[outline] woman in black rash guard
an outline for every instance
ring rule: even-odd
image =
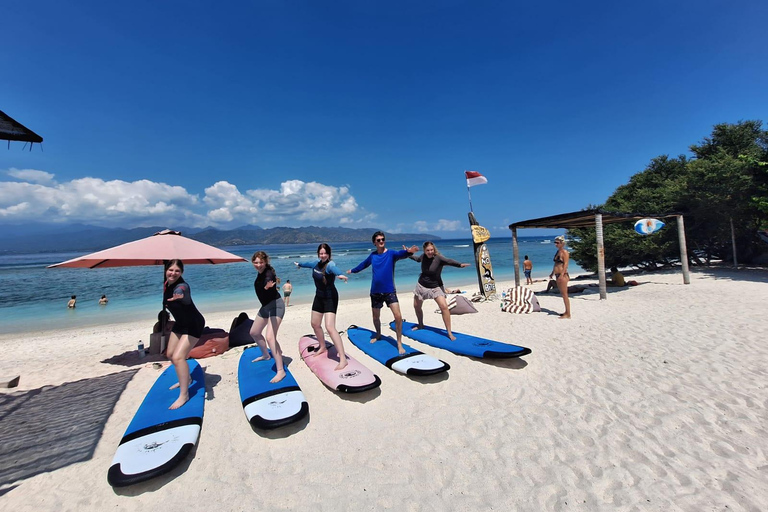
[[[448,337],[452,340],[456,339],[451,330],[451,317],[441,276],[443,266],[447,265],[462,268],[469,266],[469,263],[461,263],[445,257],[439,253],[433,242],[428,241],[423,244],[423,253],[417,256],[410,255],[410,258],[421,263],[421,272],[414,293],[414,307],[418,322],[414,329],[420,329],[424,328],[422,302],[428,299],[434,299],[439,306]]]
[[[255,292],[262,306],[254,319],[250,334],[262,350],[262,355],[252,361],[267,360],[274,356],[276,368],[276,376],[269,381],[276,384],[285,377],[281,348],[277,340],[277,333],[285,313],[285,304],[276,287],[277,279],[274,269],[269,263],[269,256],[263,251],[256,251],[252,257],[252,263],[258,274],[254,284]],[[266,343],[262,332],[266,327]],[[267,343],[271,354],[267,352]]]
[[[175,322],[169,337],[166,355],[172,362],[176,371],[179,383],[174,385],[171,389],[179,387],[179,398],[168,408],[176,409],[184,405],[189,399],[190,374],[187,359],[189,353],[198,341],[205,326],[205,319],[192,302],[190,286],[182,278],[184,266],[181,260],[176,259],[165,262],[165,279],[163,301],[164,305],[173,316]]]

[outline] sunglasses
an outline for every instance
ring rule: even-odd
[[[383,242],[386,240],[383,238],[377,238],[376,237],[375,242]]]

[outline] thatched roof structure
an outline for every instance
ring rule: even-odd
[[[679,215],[678,213],[651,214],[645,213],[632,213],[612,212],[597,208],[579,211],[517,222],[509,225],[509,229],[518,228],[536,228],[567,229],[591,227],[595,226],[595,214],[601,214],[602,220],[602,225],[643,219],[644,218],[662,218],[675,217]]]
[[[0,139],[11,141],[18,141],[34,143],[41,143],[43,138],[31,130],[30,130],[0,110]]]
[[[522,228],[536,228],[565,229],[595,227],[597,243],[598,276],[601,299],[606,299],[606,283],[604,257],[603,225],[608,224],[650,218],[664,218],[675,217],[677,221],[683,277],[683,283],[690,284],[686,243],[685,239],[683,215],[679,213],[665,213],[657,214],[610,212],[598,208],[556,215],[512,223],[508,227],[512,231],[513,243],[513,253],[515,273],[515,285],[520,287],[519,252],[517,238],[517,229]]]

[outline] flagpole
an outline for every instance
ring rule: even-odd
[[[468,183],[467,185],[468,196],[469,198],[470,212],[474,213],[473,212],[473,208],[471,198],[470,187]]]

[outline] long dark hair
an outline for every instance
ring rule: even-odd
[[[321,249],[325,250],[328,256],[328,260],[325,262],[320,261],[320,268],[324,270],[325,267],[331,260],[332,253],[331,248],[327,243],[320,243],[317,249],[317,254],[319,259],[319,253]]]
[[[327,264],[331,261],[331,257],[332,253],[331,248],[327,243],[320,243],[317,249],[317,254],[319,258],[319,253],[321,249],[325,250],[328,256],[328,260],[324,262],[322,260],[318,263],[318,267],[323,273],[323,284],[327,284],[326,275],[326,268]]]
[[[164,263],[164,270],[167,271],[170,267],[170,266],[174,265],[178,266],[182,273],[183,275],[184,269],[184,265],[182,260],[178,259],[173,259],[171,260],[165,260]]]

